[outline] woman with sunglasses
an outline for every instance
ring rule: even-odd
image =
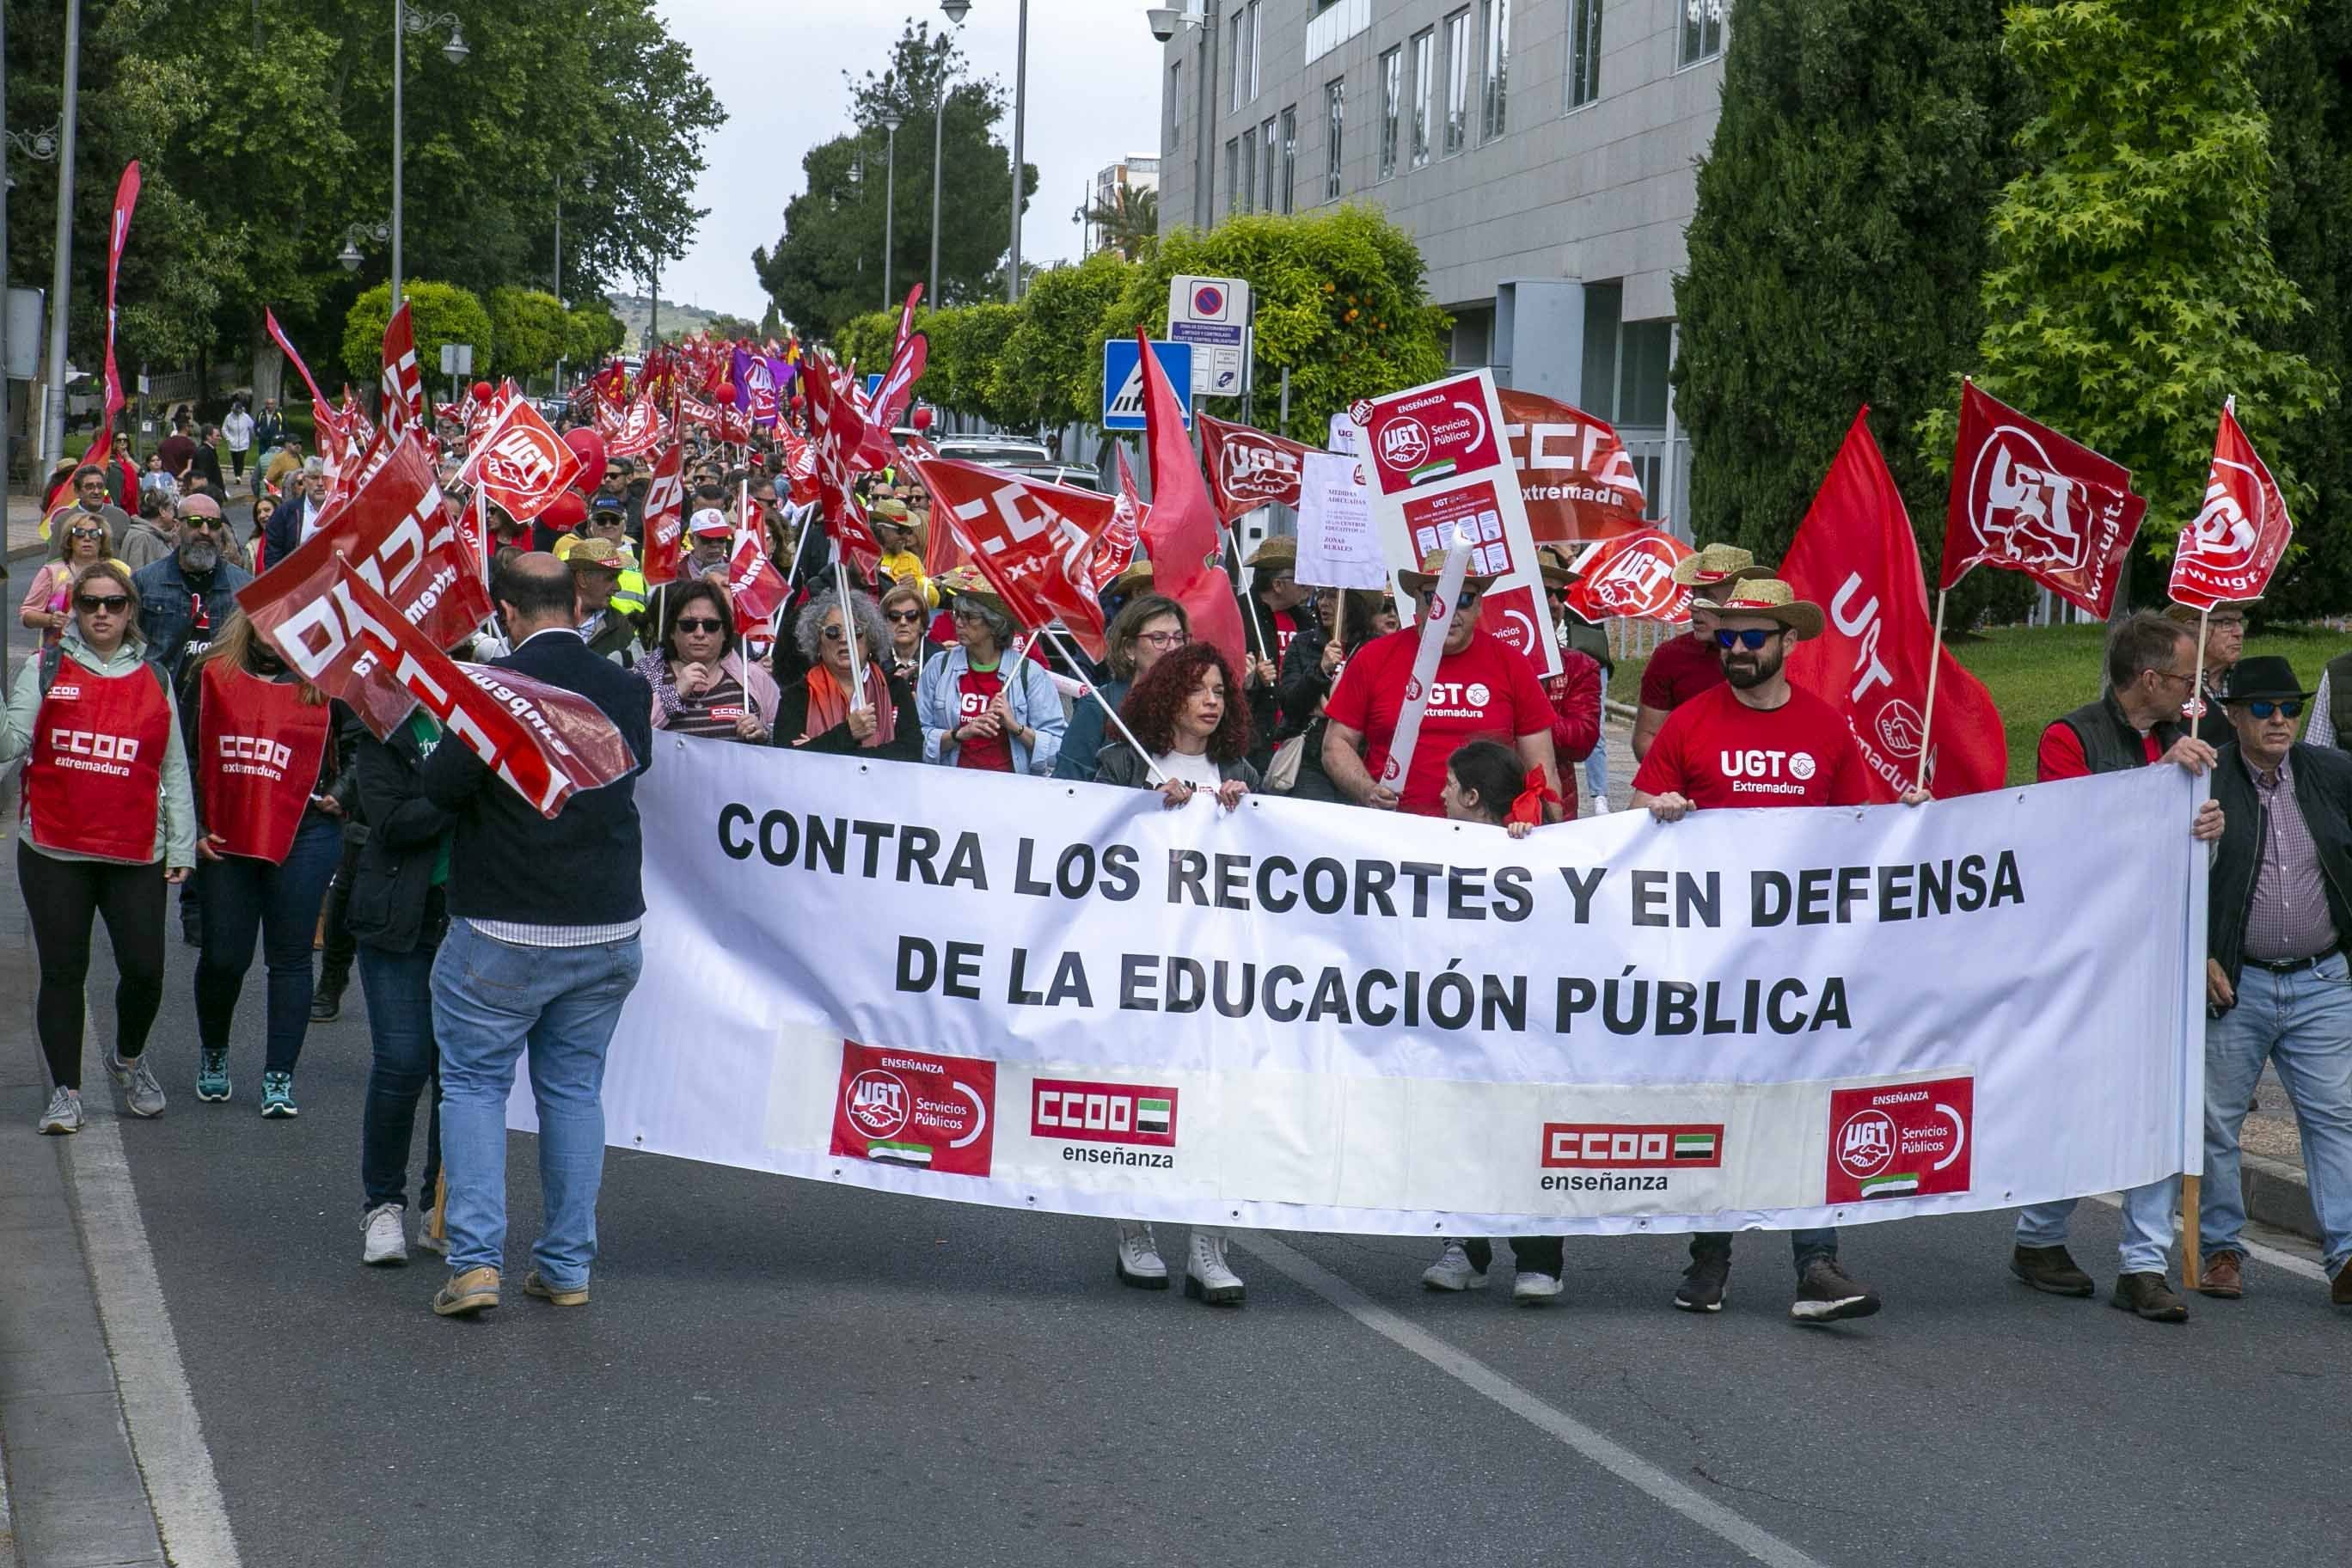
[[[1051,773],[1062,742],[1066,720],[1057,690],[1044,668],[1011,648],[1017,626],[1003,601],[974,573],[958,572],[938,579],[940,588],[954,592],[951,612],[958,645],[933,658],[924,668],[917,691],[924,759],[951,767],[1039,775]]]
[[[1108,679],[1100,689],[1102,700],[1115,710],[1122,703],[1134,683],[1164,656],[1189,644],[1189,620],[1181,605],[1165,596],[1147,594],[1131,600],[1111,621],[1106,632]],[[1052,776],[1061,780],[1093,780],[1108,726],[1102,705],[1087,695],[1075,702]]]
[[[184,881],[195,863],[195,824],[186,757],[164,675],[146,660],[138,626],[139,596],[129,571],[102,559],[81,568],[73,589],[74,617],[57,647],[35,653],[12,686],[0,731],[0,765],[26,756],[16,867],[40,963],[36,1024],[55,1089],[37,1127],[45,1133],[74,1133],[81,1128],[81,1046],[93,917],[104,919],[119,976],[114,997],[116,1044],[106,1063],[133,1116],[161,1115],[166,1100],[142,1054],[163,993],[165,887]]]
[[[666,585],[661,596],[665,618],[660,644],[641,657],[635,668],[653,686],[652,726],[682,734],[767,745],[779,705],[779,689],[766,669],[744,658],[725,590],[704,579],[681,579]]]
[[[908,583],[898,583],[885,591],[879,603],[887,635],[887,658],[891,673],[911,685],[919,678],[923,661],[930,651],[925,637],[925,626],[931,617],[929,605],[920,589]]]
[[[19,609],[21,625],[42,633],[42,647],[56,647],[71,619],[71,585],[81,568],[108,558],[108,529],[101,517],[69,507],[54,513],[50,521],[56,554],[36,573]],[[129,567],[117,559],[113,563],[128,572]]]
[[[917,761],[920,759],[921,731],[911,685],[888,667],[881,612],[870,595],[852,590],[848,603],[858,637],[858,675],[863,680],[863,702],[852,704],[853,666],[839,599],[830,587],[805,604],[796,623],[795,637],[806,674],[782,686],[773,724],[773,744],[831,753],[867,752],[892,760]]]

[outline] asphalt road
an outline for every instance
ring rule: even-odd
[[[175,937],[166,1010],[152,1048],[173,1104],[163,1120],[121,1126],[138,1207],[242,1563],[306,1568],[436,1561],[637,1564],[1422,1563],[1475,1557],[1625,1564],[2188,1563],[2335,1561],[2352,1520],[2344,1453],[2352,1427],[2352,1318],[2330,1312],[2324,1283],[2257,1260],[2242,1302],[2197,1302],[2185,1328],[2144,1324],[2103,1304],[2033,1295],[2006,1277],[2007,1219],[1990,1215],[1873,1226],[1849,1233],[1845,1259],[1888,1300],[1878,1319],[1822,1331],[1790,1324],[1786,1243],[1743,1237],[1727,1311],[1708,1320],[1669,1310],[1681,1249],[1675,1238],[1570,1240],[1567,1295],[1545,1310],[1512,1308],[1504,1262],[1485,1294],[1438,1298],[1418,1289],[1424,1241],[1282,1236],[1272,1261],[1237,1250],[1251,1302],[1236,1312],[1118,1287],[1103,1224],[913,1200],[616,1152],[607,1166],[593,1304],[565,1312],[520,1296],[537,1207],[530,1140],[515,1149],[509,1304],[478,1322],[443,1321],[426,1310],[438,1260],[383,1270],[360,1266],[359,1114],[368,1042],[356,986],[341,1021],[312,1030],[294,1123],[258,1119],[259,987],[247,989],[228,1106],[196,1103],[190,952]],[[2084,1204],[2076,1256],[2111,1276],[2116,1214]],[[92,1110],[112,1100],[93,1066]]]

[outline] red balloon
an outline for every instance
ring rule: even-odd
[[[577,426],[565,432],[562,439],[581,459],[583,468],[572,483],[583,491],[593,491],[601,480],[607,466],[608,458],[605,440],[602,434],[590,427]]]
[[[735,402],[736,391],[731,383],[720,382],[713,392],[713,398],[721,405],[730,405]]]
[[[495,388],[487,380],[475,382],[471,390],[474,400],[478,403],[487,404],[494,395]]]
[[[588,512],[586,500],[577,490],[567,489],[560,494],[536,521],[559,532],[570,532],[585,521]]]
[[[910,419],[911,426],[918,432],[927,432],[932,424],[934,416],[931,409],[926,405],[914,408]]]

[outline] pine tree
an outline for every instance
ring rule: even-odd
[[[1922,414],[1951,400],[1980,333],[1985,216],[2016,163],[2009,146],[2018,118],[2015,77],[2000,57],[2001,0],[1737,0],[1726,59],[1722,118],[1699,174],[1687,271],[1675,289],[1682,342],[1675,375],[1679,418],[1692,436],[1691,523],[1698,539],[1734,539],[1772,560],[1787,545],[1859,405],[1874,405],[1874,428],[1933,559],[1944,516],[1944,491],[1913,431]]]

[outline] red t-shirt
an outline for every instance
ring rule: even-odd
[[[1702,639],[1693,633],[1667,639],[1656,648],[1643,672],[1639,691],[1639,705],[1668,712],[1703,693],[1726,683],[1713,638]]]
[[[2062,721],[2051,723],[2041,737],[2036,756],[2036,782],[2088,776],[2090,772],[2080,737],[2072,727]],[[2156,735],[2151,731],[2140,735],[2146,761],[2152,763],[2161,759],[2162,750]]]
[[[1759,710],[1741,703],[1727,682],[1686,702],[1674,711],[1660,731],[1634,778],[1633,789],[1645,795],[1681,794],[1700,808],[1864,805],[1870,798],[1867,770],[1844,716],[1822,700],[1793,686],[1788,701],[1777,710]]]
[[[1454,751],[1467,741],[1487,737],[1511,745],[1518,737],[1549,731],[1555,715],[1533,664],[1514,647],[1477,631],[1463,652],[1440,658],[1401,798],[1400,810],[1440,817],[1447,762]],[[1360,647],[1349,659],[1325,710],[1331,720],[1367,737],[1366,765],[1376,780],[1386,763],[1421,634],[1415,626],[1384,636]]]
[[[992,700],[1003,690],[1004,682],[1001,668],[985,672],[967,668],[959,679],[959,706],[955,727],[970,723],[985,715]],[[1010,772],[1013,764],[1008,738],[1001,733],[992,737],[974,737],[961,742],[957,753],[957,765],[962,768]]]

